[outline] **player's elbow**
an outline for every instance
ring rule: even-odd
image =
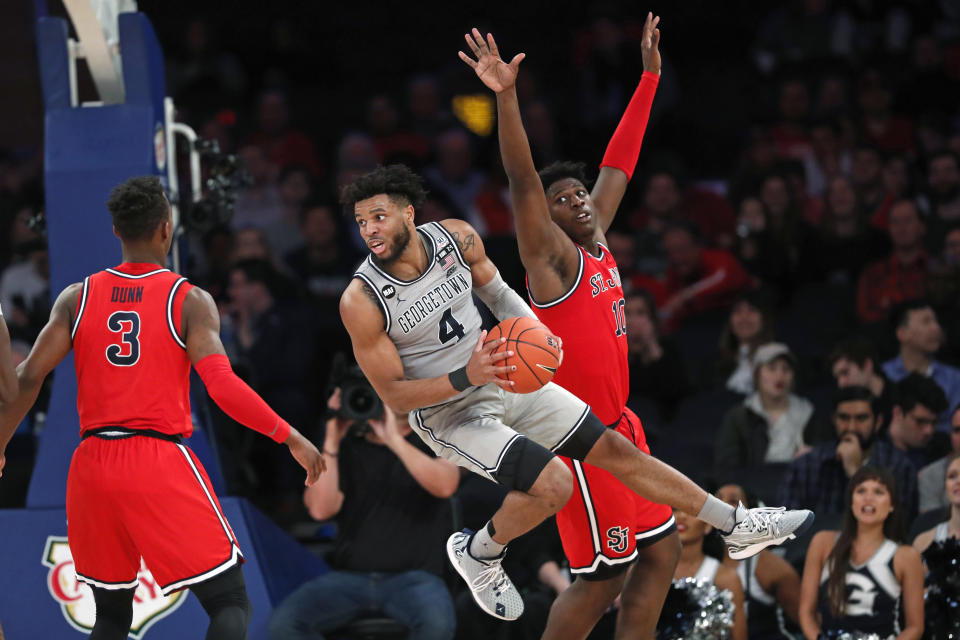
[[[428,490],[430,494],[439,499],[446,499],[452,497],[455,493],[459,484],[459,471],[455,470],[453,475],[446,474],[435,482]]]
[[[314,490],[308,489],[304,498],[304,502],[311,517],[317,521],[325,521],[331,519],[339,513],[343,500],[343,494],[338,492],[334,497]]]

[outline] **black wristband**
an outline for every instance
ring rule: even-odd
[[[450,381],[455,390],[459,392],[463,391],[473,386],[470,382],[466,372],[466,365],[452,372],[448,376]]]

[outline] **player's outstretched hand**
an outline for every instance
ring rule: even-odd
[[[291,427],[290,434],[285,441],[293,457],[307,472],[305,486],[312,486],[319,478],[320,474],[326,470],[325,460],[318,449],[314,446],[312,442],[298,432],[295,428]]]
[[[488,33],[485,41],[478,29],[474,28],[470,34],[465,34],[465,39],[476,60],[462,51],[458,52],[460,58],[469,66],[474,69],[477,75],[487,87],[497,93],[510,89],[515,85],[519,64],[525,57],[524,53],[516,54],[509,64],[501,60],[493,35]]]
[[[660,33],[658,26],[660,20],[659,16],[654,16],[651,11],[647,17],[644,25],[641,43],[641,53],[644,70],[655,74],[660,75],[661,71],[661,59],[658,44],[659,46]]]
[[[513,382],[500,378],[497,374],[504,374],[516,370],[516,366],[506,366],[498,363],[513,355],[514,351],[504,351],[494,354],[493,351],[505,343],[507,338],[502,338],[483,344],[488,332],[482,331],[474,351],[466,367],[466,371],[468,379],[472,385],[480,386],[492,382],[505,389],[509,390],[514,386]]]

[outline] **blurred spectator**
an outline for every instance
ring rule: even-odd
[[[666,330],[676,329],[688,315],[729,307],[738,293],[755,285],[753,280],[732,254],[724,250],[704,248],[694,227],[688,224],[674,224],[663,232],[663,240],[668,266],[662,292],[663,300],[659,311]]]
[[[760,237],[761,247],[760,251],[764,258],[760,266],[762,280],[766,283],[777,287],[783,297],[788,297],[799,277],[801,251],[810,241],[813,231],[812,227],[802,218],[798,203],[794,199],[785,175],[779,173],[769,174],[763,181],[759,195],[764,207],[766,221],[764,230]]]
[[[250,136],[247,143],[260,147],[270,161],[282,169],[291,165],[300,165],[306,167],[313,177],[320,176],[322,172],[313,144],[303,132],[291,126],[286,93],[278,90],[268,90],[260,96],[257,114],[259,129]]]
[[[886,194],[883,181],[883,159],[878,149],[869,145],[860,145],[853,150],[850,174],[850,179],[853,187],[856,191],[857,203],[868,219],[872,219],[884,202]]]
[[[422,74],[412,77],[407,86],[407,109],[411,118],[411,130],[415,133],[430,139],[434,138],[439,132],[449,127],[452,121],[452,115],[443,109],[438,81],[434,76],[427,74]]]
[[[43,240],[37,239],[15,246],[14,254],[24,258],[6,267],[0,275],[0,306],[4,308],[5,318],[12,339],[32,344],[45,324],[50,312],[49,267],[47,246]]]
[[[756,391],[747,397],[741,404],[730,409],[724,417],[717,437],[715,451],[715,468],[720,471],[754,468],[766,463],[787,462],[810,449],[804,442],[815,437],[813,422],[814,407],[808,400],[793,394],[796,363],[796,358],[785,344],[773,342],[763,345],[756,350],[753,360]]]
[[[939,227],[941,223],[954,222],[960,220],[960,161],[957,154],[948,150],[942,150],[930,157],[927,165],[928,197],[932,223]]]
[[[277,255],[285,255],[291,251],[303,245],[304,240],[300,232],[300,219],[303,212],[303,207],[313,190],[310,174],[306,168],[301,166],[288,166],[280,171],[278,183],[278,190],[283,210],[282,216],[277,220],[263,228],[265,234],[272,251]]]
[[[829,181],[840,175],[846,175],[850,172],[851,158],[849,152],[841,147],[841,133],[840,125],[834,120],[820,120],[811,126],[810,133],[812,152],[803,159],[805,171],[807,177],[808,193],[813,194],[821,194],[825,192]],[[803,210],[804,217],[810,224],[816,224],[820,221],[818,217],[811,217],[812,211]]]
[[[625,310],[628,344],[628,357],[630,380],[630,395],[643,397],[655,403],[663,420],[671,419],[678,405],[690,392],[690,383],[686,372],[682,355],[673,339],[660,336],[659,320],[653,296],[643,289],[627,294]]]
[[[261,148],[253,145],[246,145],[239,150],[239,155],[250,178],[252,183],[242,188],[237,198],[231,223],[233,229],[252,227],[263,229],[282,223],[284,218],[284,205],[277,184],[279,169],[265,154]]]
[[[877,412],[882,419],[880,426],[882,432],[886,431],[890,424],[894,399],[894,384],[887,378],[879,364],[878,356],[875,346],[868,338],[861,336],[854,336],[838,344],[828,356],[828,365],[838,388],[843,388],[856,386],[868,388],[876,399]]]
[[[905,518],[910,519],[917,514],[917,470],[906,454],[895,448],[888,440],[879,438],[880,418],[876,405],[876,399],[867,387],[853,387],[840,388],[834,393],[832,419],[836,432],[836,441],[814,446],[812,450],[790,463],[781,485],[778,502],[790,509],[805,508],[813,510],[821,517],[842,514],[845,507],[845,495],[849,479],[865,464],[890,470],[895,478],[902,500]]]
[[[444,560],[442,546],[450,525],[450,508],[447,500],[456,490],[460,475],[456,465],[434,456],[405,420],[387,408],[382,417],[362,424],[336,416],[327,420],[323,452],[329,466],[318,482],[305,490],[303,500],[315,520],[337,519],[339,530],[331,562],[332,570],[303,584],[274,609],[270,622],[270,637],[274,640],[307,640],[344,627],[348,623],[373,612],[392,617],[410,628],[410,638],[418,640],[452,640],[456,621],[452,601],[442,578]],[[335,390],[330,402],[331,410],[340,410],[340,389]]]
[[[917,373],[911,373],[896,383],[895,390],[895,399],[888,436],[893,445],[908,456],[916,468],[920,469],[945,455],[950,449],[950,437],[945,433],[936,431],[934,427],[938,414],[946,412],[949,407],[942,389],[931,379]]]
[[[486,181],[484,174],[473,167],[471,143],[469,135],[463,129],[455,128],[441,134],[436,143],[436,163],[425,170],[424,175],[429,184],[449,197],[459,210],[482,236],[486,233],[485,220],[475,212],[472,205]]]
[[[733,628],[730,636],[731,640],[747,640],[747,623],[742,586],[735,570],[725,565],[715,557],[706,555],[704,548],[705,538],[714,531],[711,526],[684,512],[675,510],[674,514],[677,524],[677,530],[681,544],[681,556],[674,573],[674,579],[693,578],[706,583],[715,585],[718,589],[729,593],[734,607],[734,615]]]
[[[376,150],[380,163],[389,163],[399,157],[415,160],[417,165],[421,167],[431,152],[429,139],[422,135],[405,131],[400,128],[399,117],[396,106],[391,98],[385,95],[379,95],[370,99],[367,105],[367,125]]]
[[[872,226],[859,201],[851,181],[839,175],[831,180],[826,195],[826,205],[818,228],[804,248],[801,269],[805,279],[835,283],[856,283],[864,266],[888,254],[890,246],[887,234]]]
[[[178,103],[199,110],[211,110],[238,99],[246,89],[247,79],[244,67],[236,57],[220,49],[216,43],[216,33],[211,31],[210,25],[202,18],[192,18],[187,23],[181,54],[167,61],[170,91]]]
[[[196,257],[198,264],[191,265],[190,280],[200,286],[211,294],[215,300],[221,301],[224,295],[234,254],[234,236],[229,227],[219,226],[205,233],[202,239],[202,252]]]
[[[928,258],[923,246],[925,227],[916,204],[910,200],[899,200],[891,206],[889,217],[889,230],[893,248],[888,258],[871,264],[862,271],[858,284],[857,303],[858,315],[863,323],[876,323],[883,319],[892,307],[901,302],[915,298],[924,294],[926,275],[928,271]]]
[[[875,227],[886,231],[889,226],[889,212],[892,205],[896,202],[914,195],[915,187],[911,174],[911,167],[906,157],[900,154],[892,154],[887,157],[883,165],[882,176],[884,194],[883,199],[873,213],[870,220]]]
[[[523,114],[524,128],[527,133],[535,166],[543,167],[561,159],[561,153],[559,147],[554,120],[549,108],[543,100],[537,100],[523,107]]]
[[[840,531],[832,530],[821,531],[812,539],[806,557],[801,587],[800,620],[805,638],[837,638],[848,634],[854,637],[889,637],[920,638],[923,627],[924,570],[920,556],[912,547],[902,545],[904,526],[902,488],[889,470],[872,465],[856,471],[844,493],[843,525]],[[902,631],[899,611],[904,613]]]
[[[940,255],[930,260],[927,280],[927,294],[935,307],[941,309],[956,309],[960,303],[960,224],[955,224],[946,228],[939,239],[943,243]]]
[[[352,252],[344,244],[338,217],[333,206],[322,202],[315,202],[306,204],[300,217],[300,229],[305,242],[304,246],[289,253],[286,257],[287,264],[299,281],[313,298],[324,303],[324,312],[336,314],[336,306],[340,297],[350,280],[360,257]]]
[[[23,261],[26,257],[22,249],[33,245],[37,241],[43,241],[40,233],[30,226],[30,220],[35,216],[35,209],[30,206],[21,206],[16,208],[12,216],[9,220],[9,226],[3,229],[5,233],[0,243],[0,267],[5,267],[12,262]]]
[[[754,391],[754,354],[761,345],[772,342],[775,337],[773,316],[769,304],[760,291],[749,291],[740,294],[734,302],[721,332],[718,351],[713,357],[705,387],[712,388],[722,386],[737,393],[748,395]]]
[[[787,181],[787,185],[792,199],[797,203],[797,207],[801,214],[802,220],[816,224],[810,221],[818,221],[821,217],[824,205],[824,200],[820,195],[823,191],[811,192],[808,182],[806,168],[801,160],[789,160],[780,163],[780,170]]]
[[[960,454],[960,404],[953,408],[951,416],[951,428],[950,437],[951,453],[944,457],[931,463],[920,469],[918,483],[919,489],[920,511],[922,512],[950,505],[948,496],[944,492],[944,482],[949,459]]]
[[[265,261],[270,265],[278,279],[274,284],[278,287],[276,293],[287,299],[291,295],[290,284],[286,279],[290,274],[290,268],[277,257],[267,241],[265,233],[261,229],[255,228],[244,228],[239,230],[233,235],[232,252],[229,263],[231,267],[238,263],[249,260]]]
[[[948,517],[933,528],[926,531],[917,536],[913,543],[914,547],[922,554],[932,543],[943,543],[950,539],[960,539],[960,450],[956,450],[951,455],[943,459],[943,468],[940,479],[939,494],[944,497],[945,502],[943,506],[949,507]],[[945,572],[949,576],[955,576],[955,571],[949,569]],[[943,587],[949,585],[937,585]]]
[[[888,377],[895,382],[903,379],[911,373],[917,373],[932,379],[946,395],[947,405],[938,410],[937,428],[943,431],[949,431],[949,416],[946,412],[948,407],[960,403],[960,369],[939,362],[934,358],[943,343],[944,336],[935,312],[926,299],[914,299],[898,306],[894,311],[892,317],[896,331],[896,337],[899,344],[899,355],[883,364],[883,370]]]
[[[812,148],[805,124],[808,117],[810,104],[809,93],[805,83],[798,79],[788,79],[781,84],[779,98],[779,111],[780,119],[778,123],[771,127],[770,132],[780,158],[801,159],[811,154]]]
[[[737,202],[751,195],[759,193],[763,181],[774,169],[778,161],[777,151],[768,130],[759,126],[755,126],[750,129],[746,145],[741,154],[740,166],[734,178],[730,181],[729,196],[732,201]]]
[[[892,107],[892,95],[881,72],[870,69],[861,76],[859,86],[859,103],[862,113],[862,118],[859,124],[860,133],[864,140],[882,150],[909,153],[913,148],[916,139],[913,125],[910,120],[893,114]]]
[[[725,199],[711,192],[694,187],[682,190],[677,174],[664,170],[659,170],[650,175],[646,183],[641,207],[632,214],[630,220],[631,227],[638,230],[638,251],[641,257],[639,268],[643,273],[656,277],[662,276],[667,265],[662,245],[664,229],[673,224],[692,223],[708,245],[720,247],[731,247],[733,242],[735,213]]]

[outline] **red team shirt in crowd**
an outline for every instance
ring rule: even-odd
[[[540,321],[563,340],[564,361],[552,380],[585,401],[600,420],[626,437],[645,453],[649,451],[640,421],[626,405],[629,392],[629,376],[624,295],[616,262],[606,247],[599,245],[600,257],[595,257],[578,244],[579,264],[576,282],[569,292],[555,301],[540,305],[530,296],[533,308]],[[574,474],[576,481],[571,499],[557,515],[557,524],[572,573],[602,576],[626,566],[637,556],[637,547],[652,544],[675,530],[675,524],[670,507],[650,502],[634,493],[605,470],[561,457]]]

